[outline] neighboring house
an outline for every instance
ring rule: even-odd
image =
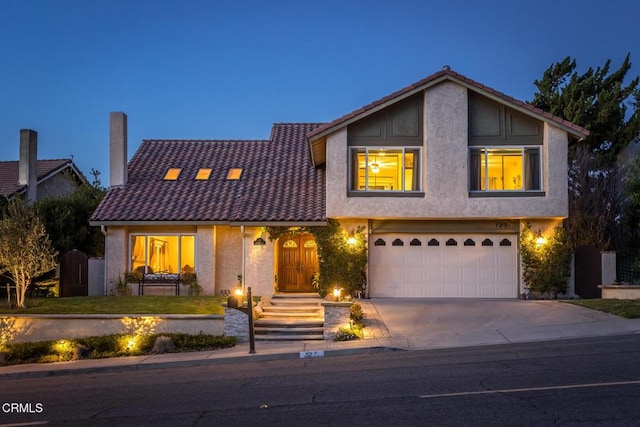
[[[52,198],[57,198],[71,193],[86,181],[82,174],[71,159],[57,159],[37,160],[37,132],[23,128],[20,132],[20,156],[18,161],[0,161],[0,194],[10,200],[14,197],[20,196],[31,202]]]
[[[518,233],[527,222],[543,236],[568,216],[567,155],[569,142],[584,138],[589,133],[578,126],[509,97],[446,68],[429,77],[327,124],[275,124],[267,141],[216,141],[144,140],[127,167],[126,116],[122,113],[111,113],[111,187],[90,223],[102,226],[106,235],[106,286],[112,286],[124,272],[138,270],[175,272],[196,271],[200,285],[210,294],[233,288],[240,273],[256,295],[272,294],[276,287],[281,291],[309,291],[317,263],[315,241],[311,235],[293,233],[271,242],[265,232],[265,226],[320,226],[333,217],[348,231],[363,225],[369,236],[368,294],[372,297],[516,298],[523,290],[518,249]]]

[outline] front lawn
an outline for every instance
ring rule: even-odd
[[[227,301],[227,297],[219,296],[88,296],[86,297],[52,298],[27,298],[26,303],[27,308],[23,309],[14,308],[10,310],[6,301],[0,301],[0,314],[133,314],[195,314],[224,315],[224,309],[221,304]]]
[[[565,302],[600,311],[605,312],[622,317],[630,319],[636,318],[640,318],[640,299],[629,300],[607,299],[586,299],[584,300],[575,300],[565,301]]]

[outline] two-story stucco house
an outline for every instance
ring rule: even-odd
[[[567,145],[588,135],[584,129],[489,88],[446,68],[434,74],[327,124],[275,124],[267,141],[223,141],[145,140],[126,167],[126,116],[122,113],[111,113],[111,184],[109,192],[92,217],[92,224],[102,226],[106,234],[106,287],[111,286],[124,271],[196,272],[201,286],[209,294],[232,288],[241,274],[257,295],[272,294],[276,285],[280,291],[310,291],[312,274],[318,269],[314,236],[295,233],[271,242],[265,232],[265,226],[322,226],[330,218],[338,219],[347,231],[363,225],[369,236],[368,294],[372,297],[516,298],[523,290],[520,269],[518,233],[527,222],[542,235],[559,224],[568,214],[567,181]]]

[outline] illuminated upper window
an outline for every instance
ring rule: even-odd
[[[351,149],[352,179],[351,191],[360,191],[414,192],[419,190],[419,148],[391,147],[387,148],[367,147],[355,147]]]
[[[182,169],[180,168],[169,168],[164,177],[164,180],[171,180],[169,181],[177,180],[180,174]]]
[[[200,168],[198,171],[195,179],[198,180],[208,180],[211,174],[212,170],[211,168]]]
[[[540,158],[540,147],[473,147],[470,153],[470,191],[541,191],[541,180],[542,170]]]
[[[227,175],[227,180],[238,180],[240,179],[243,172],[243,168],[230,168]]]

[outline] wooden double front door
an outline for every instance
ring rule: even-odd
[[[282,236],[279,240],[278,245],[278,289],[282,292],[311,292],[315,291],[312,283],[314,273],[318,272],[318,265],[317,248],[315,238],[310,234],[295,234]]]

